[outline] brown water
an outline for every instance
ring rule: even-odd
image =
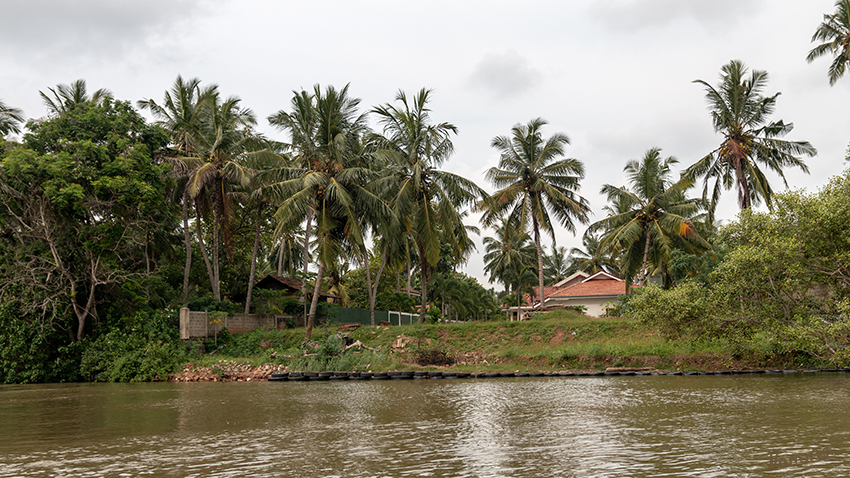
[[[194,477],[290,476],[359,477],[447,476],[456,477],[683,477],[835,477],[850,476],[850,374],[802,373],[752,376],[687,376],[472,379],[407,381],[251,383],[83,384],[0,387],[0,477],[155,476]]]

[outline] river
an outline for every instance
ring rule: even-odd
[[[850,476],[850,373],[795,373],[770,375],[531,378],[334,382],[154,383],[137,384],[67,384],[0,387],[0,477],[156,476],[175,477],[390,477],[419,476],[444,477],[823,477]]]

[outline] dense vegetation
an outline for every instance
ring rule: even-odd
[[[775,193],[764,172],[768,169],[783,179],[787,168],[808,169],[803,158],[817,153],[807,141],[785,139],[793,124],[772,118],[779,93],[766,94],[768,74],[733,60],[722,68],[718,85],[701,80],[720,145],[676,174],[677,158],[664,158],[657,146],[625,164],[629,184],[602,186],[608,201],[604,218],[586,227],[582,249],[546,248],[543,237],[561,227],[576,233],[589,218],[588,201],[578,194],[585,171],[581,160],[567,157],[568,136],[558,131],[544,137],[545,119],[534,119],[492,139],[500,164],[484,174],[496,191],[490,195],[474,181],[446,171],[457,129],[452,123],[432,118],[430,90],[397,94],[395,101],[364,109],[346,86],[294,91],[291,104],[266,119],[286,137],[282,142],[256,133],[257,116],[235,96],[224,96],[216,85],[179,77],[161,100],[143,99],[136,105],[154,116],[154,123],[104,88],[88,94],[84,80],[41,91],[47,114],[24,124],[23,112],[0,101],[0,370],[4,382],[83,380],[149,380],[160,378],[191,354],[175,337],[176,308],[183,306],[223,313],[303,310],[296,301],[277,301],[252,286],[268,273],[303,279],[304,338],[310,340],[319,312],[320,289],[341,297],[344,305],[372,310],[392,309],[419,313],[419,320],[501,320],[499,305],[519,304],[576,271],[609,271],[640,287],[618,305],[618,311],[673,340],[724,342],[732,355],[758,349],[803,360],[847,363],[849,330],[850,243],[845,225],[850,209],[850,175],[837,176],[820,193]],[[815,33],[809,61],[832,52],[831,84],[843,76],[847,62],[849,0],[840,0]],[[486,274],[506,289],[498,294],[458,271],[475,251],[471,236],[480,230],[466,220],[474,211],[496,235],[484,238]],[[714,214],[719,196],[734,186],[742,212],[736,222],[719,229]],[[764,203],[769,212],[752,212],[752,206]],[[691,194],[700,179],[702,195]]]

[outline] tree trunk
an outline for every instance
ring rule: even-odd
[[[427,302],[427,285],[429,273],[429,266],[423,245],[419,245],[420,259],[420,282],[421,280],[420,288],[421,300],[419,318],[418,320],[420,324],[425,323],[425,318]]]
[[[220,220],[221,220],[219,212],[216,207],[214,211],[213,242],[213,255],[212,259],[213,275],[213,280],[212,284],[213,294],[216,300],[221,301],[220,284],[220,264],[219,260],[220,250],[220,241],[219,237],[220,229]]]
[[[317,273],[315,286],[310,308],[308,319],[306,326],[305,339],[308,340],[311,338],[312,332],[314,325],[318,302],[321,290],[321,283],[325,267],[323,263],[319,261],[318,273]]]
[[[646,236],[645,245],[642,264],[640,281],[639,282],[642,287],[648,275],[647,270],[648,254],[650,246],[650,231],[648,228],[645,232]]]
[[[283,273],[283,269],[284,249],[284,240],[281,236],[279,244],[279,250],[277,268],[277,275],[282,277]]]
[[[370,318],[371,326],[375,327],[375,307],[377,292],[378,291],[380,278],[387,262],[386,254],[383,255],[381,263],[375,277],[374,287],[371,281],[371,273],[368,261],[368,253],[366,256],[366,266],[367,282],[370,310]]]
[[[250,313],[250,308],[255,277],[257,257],[259,246],[263,206],[261,203],[257,205],[257,214],[255,226],[255,234],[253,246],[252,255],[245,306],[245,314]]]
[[[184,193],[182,209],[182,217],[184,233],[184,244],[186,252],[186,257],[184,269],[183,288],[181,303],[185,305],[188,299],[189,285],[189,280],[191,268],[191,261],[192,257],[191,248],[191,237],[188,219],[188,206],[189,198]]]
[[[214,275],[208,252],[203,239],[203,231],[201,225],[201,216],[196,202],[195,206],[196,212],[196,226],[198,237],[199,246],[201,251],[203,260],[204,260],[211,286],[215,295],[214,284]]]
[[[312,209],[308,209],[306,220],[304,239],[304,243],[302,255],[303,269],[304,277],[302,283],[302,295],[304,302],[304,308],[305,322],[307,318],[306,289],[306,279],[308,271],[309,261],[309,240],[313,211]]]
[[[544,304],[545,298],[543,262],[543,254],[540,236],[539,226],[536,218],[533,218],[534,238],[537,255],[538,271],[538,280],[539,288],[538,295],[540,306],[540,310],[542,310]]]
[[[735,158],[736,179],[738,183],[739,201],[740,209],[749,209],[751,206],[749,191],[749,186],[743,170],[743,162],[742,158]]]

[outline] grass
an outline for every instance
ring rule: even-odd
[[[222,359],[246,362],[252,365],[267,363],[283,364],[294,370],[407,370],[443,368],[416,365],[417,352],[440,351],[454,357],[456,361],[450,370],[467,371],[603,370],[608,367],[652,367],[664,370],[702,370],[780,366],[782,360],[756,349],[745,356],[725,341],[665,340],[657,330],[630,320],[615,318],[593,318],[570,311],[554,311],[523,322],[470,322],[455,324],[419,324],[403,326],[361,327],[347,334],[354,341],[359,341],[376,352],[366,350],[342,352],[335,327],[320,327],[314,330],[312,341],[305,342],[303,329],[265,331],[259,330],[231,337],[224,349],[212,355],[205,355],[194,362],[200,365],[211,365]],[[403,343],[403,347],[394,347],[399,340]]]

